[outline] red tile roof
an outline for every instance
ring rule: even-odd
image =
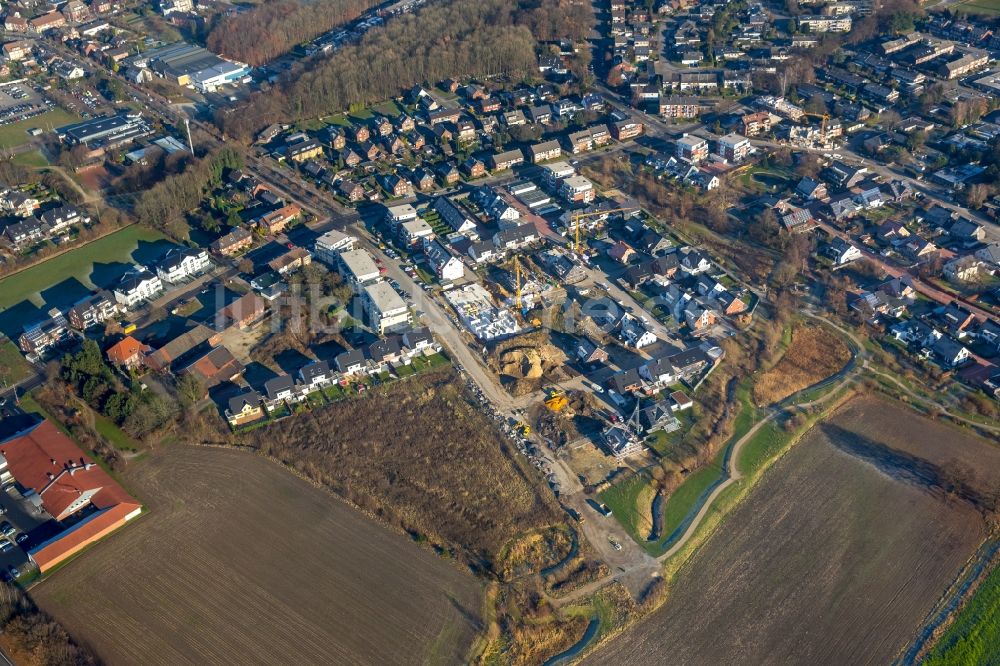
[[[140,352],[148,349],[147,347],[131,336],[127,337],[108,348],[106,354],[109,361],[117,365],[123,365],[130,359]]]
[[[138,504],[130,495],[72,441],[50,422],[46,420],[31,429],[0,444],[0,451],[7,460],[10,471],[21,486],[33,489],[41,498],[45,510],[59,521],[86,505],[72,506],[79,499],[91,493],[90,502],[99,509],[106,509],[122,503]]]

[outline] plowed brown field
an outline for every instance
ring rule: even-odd
[[[479,624],[481,586],[474,578],[401,536],[380,527],[339,501],[259,456],[234,450],[178,446],[158,451],[128,467],[125,482],[152,511],[90,550],[32,590],[31,595],[79,640],[88,644],[109,664],[384,664],[457,663],[463,659]]]
[[[984,520],[969,502],[946,498],[937,483],[968,460],[981,462],[969,484],[985,490],[1000,479],[1000,450],[950,427],[923,418],[901,406],[872,399],[858,399],[814,429],[772,469],[681,572],[666,603],[650,617],[597,652],[588,664],[887,664],[908,644],[931,608],[959,572],[985,533]]]

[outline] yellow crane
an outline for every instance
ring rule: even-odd
[[[572,223],[574,227],[575,238],[574,249],[576,252],[580,252],[580,221],[587,218],[603,216],[621,212],[633,212],[637,210],[636,208],[616,208],[597,211],[575,213],[572,217]]]
[[[522,310],[522,270],[519,255],[514,254],[512,261],[514,266],[515,280],[515,304],[518,311]]]
[[[804,112],[804,115],[813,117],[822,118],[821,127],[821,136],[824,142],[827,142],[827,126],[830,116],[828,113],[824,113]]]

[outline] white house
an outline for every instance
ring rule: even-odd
[[[827,257],[834,261],[835,265],[841,266],[862,258],[863,254],[859,248],[853,244],[841,238],[837,237],[832,240],[824,251]]]
[[[651,331],[638,319],[630,315],[626,314],[622,318],[619,324],[619,329],[620,339],[627,345],[636,349],[640,349],[653,344],[658,340],[655,334]]]
[[[424,249],[424,253],[439,279],[443,282],[450,282],[460,279],[464,276],[464,264],[437,241],[425,242]]]
[[[142,266],[136,265],[132,271],[124,276],[113,291],[115,300],[126,308],[130,308],[146,300],[153,298],[163,291],[163,285],[160,278]]]
[[[178,248],[169,251],[162,261],[157,265],[156,272],[161,280],[173,284],[198,274],[212,266],[207,250],[200,248]]]

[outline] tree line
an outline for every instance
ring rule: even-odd
[[[73,666],[89,666],[99,663],[98,659],[86,649],[75,643],[63,627],[45,612],[39,609],[23,591],[12,585],[4,583],[0,585],[0,629],[8,639],[12,657],[21,663]]]
[[[298,0],[274,0],[261,4],[249,11],[225,17],[210,32],[207,39],[207,45],[210,50],[256,67],[288,52],[298,44],[309,41],[336,27],[352,21],[377,4],[376,0],[317,0],[309,3]]]
[[[368,105],[396,96],[414,85],[451,78],[504,78],[521,81],[536,72],[535,40],[539,35],[576,37],[589,30],[590,21],[575,24],[573,20],[582,10],[577,5],[560,3],[556,0],[528,0],[518,3],[490,0],[475,3],[448,0],[394,19],[380,28],[369,31],[359,44],[347,46],[328,58],[315,62],[309,70],[293,72],[273,89],[257,92],[244,106],[219,116],[219,125],[227,134],[247,141],[259,128],[274,122],[307,119]]]

